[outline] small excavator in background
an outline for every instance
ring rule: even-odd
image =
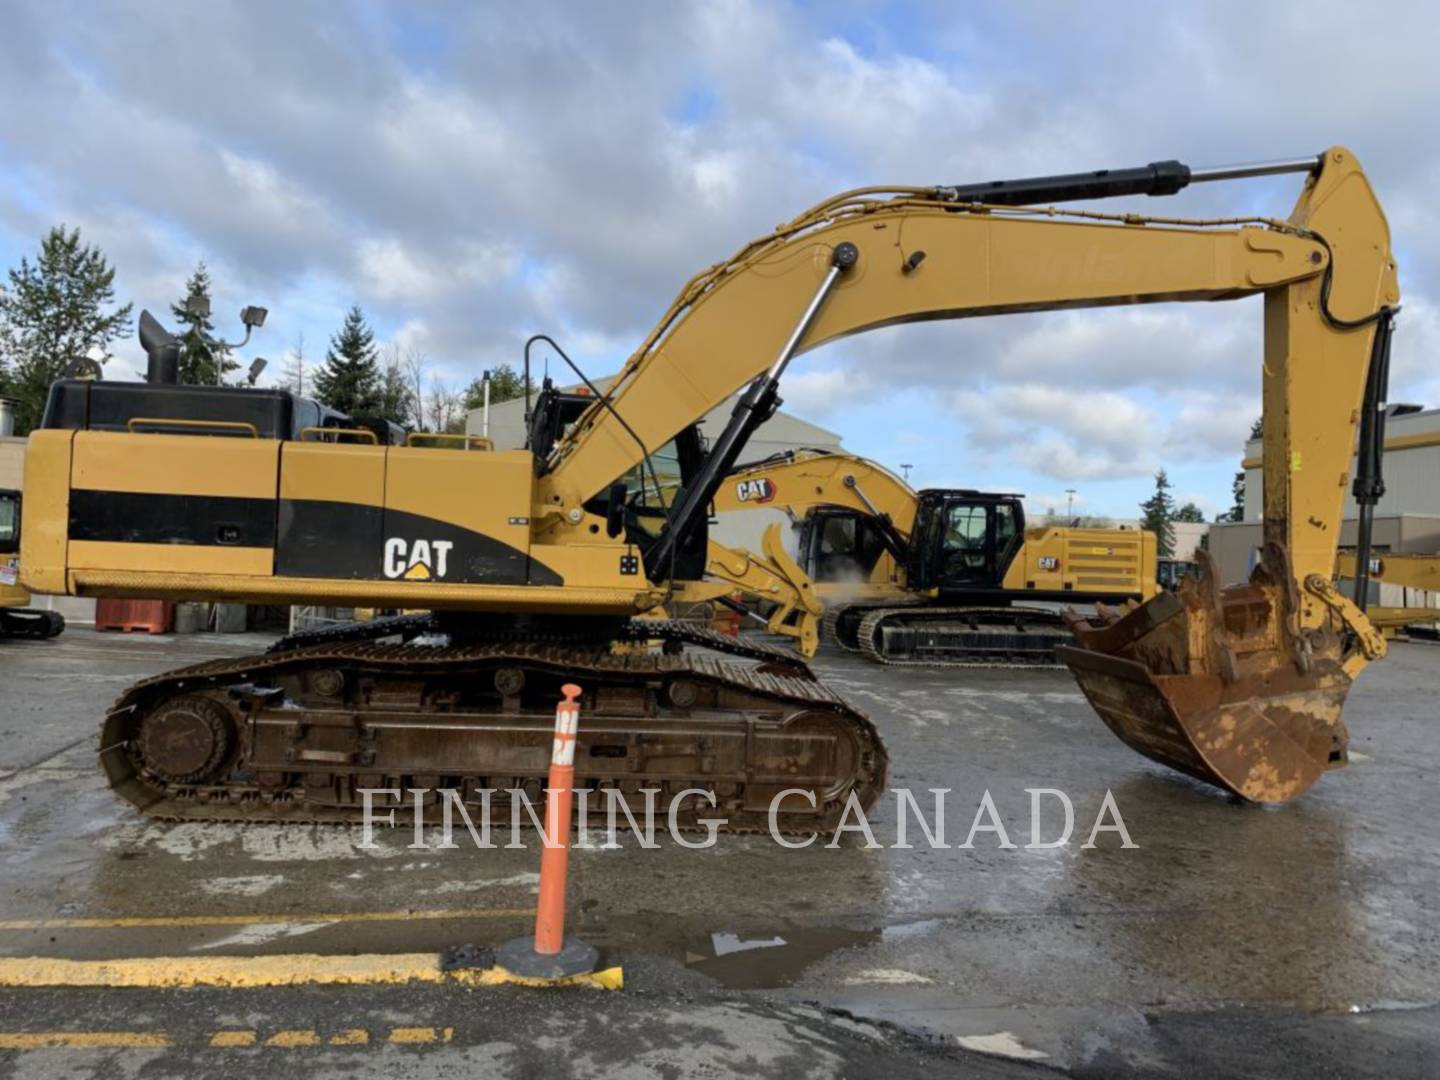
[[[1368,575],[1371,581],[1429,593],[1440,593],[1440,554],[1386,552],[1370,557]],[[1408,629],[1428,637],[1433,637],[1440,626],[1440,608],[1430,606],[1402,607],[1379,606],[1367,608],[1367,618],[1388,637]],[[1355,551],[1342,548],[1337,557],[1336,579],[1357,580]]]
[[[9,489],[0,489],[0,637],[42,639],[54,637],[62,633],[66,625],[63,616],[56,612],[31,608],[31,594],[20,584],[19,561],[22,493]]]
[[[637,620],[707,573],[709,507],[756,429],[777,410],[783,373],[798,354],[849,335],[901,323],[1146,303],[1263,299],[1264,549],[1248,584],[1223,586],[1203,552],[1176,592],[1071,622],[1078,644],[1057,651],[1108,728],[1139,753],[1254,802],[1289,802],[1347,759],[1343,704],[1354,679],[1386,649],[1372,623],[1332,582],[1344,487],[1360,427],[1358,576],[1367,577],[1398,275],[1383,210],[1354,154],[1335,146],[1320,154],[1255,165],[1194,169],[1174,160],[1095,172],[956,185],[867,187],[836,194],[693,276],[632,354],[611,386],[551,439],[519,451],[466,452],[310,438],[289,394],[238,389],[207,398],[138,392],[108,430],[54,399],[26,451],[24,583],[37,593],[425,609],[410,644],[385,644],[386,627],[349,626],[285,640],[275,650],[156,675],[126,689],[103,720],[99,760],[113,788],[147,815],[166,819],[281,822],[360,821],[368,788],[427,789],[437,819],[446,793],[478,807],[479,792],[541,791],[547,773],[555,704],[565,683],[584,686],[575,772],[586,786],[660,789],[681,828],[720,818],[739,830],[833,831],[853,801],[868,808],[887,787],[888,758],[877,727],[793,654],[658,620]],[[1191,184],[1290,174],[1303,180],[1289,216],[1189,219],[1064,205],[1112,196],[1169,196]],[[697,423],[743,388],[724,429],[706,446]],[[179,348],[151,331],[147,353]]]
[[[763,508],[784,511],[800,529],[799,566],[812,580],[824,607],[824,637],[880,663],[958,666],[1028,666],[1057,664],[1055,648],[1072,640],[1058,608],[1037,606],[1040,602],[1079,604],[1143,602],[1156,594],[1156,536],[1143,530],[1027,526],[1021,496],[964,489],[928,489],[918,492],[880,465],[844,452],[807,449],[783,452],[733,471],[715,496],[716,514]]]

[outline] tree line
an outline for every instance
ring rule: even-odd
[[[25,255],[0,286],[0,395],[15,400],[15,434],[23,436],[39,424],[50,384],[61,377],[97,377],[110,357],[109,344],[131,333],[134,304],[115,302],[115,270],[98,247],[82,242],[80,231],[60,225],[49,230],[33,260]],[[425,354],[393,344],[380,348],[361,307],[354,305],[332,338],[323,361],[307,373],[302,336],[287,357],[280,385],[352,416],[384,418],[412,430],[463,431],[466,413],[484,401],[481,378],[453,390],[431,369]],[[218,336],[209,313],[212,283],[207,265],[202,260],[184,284],[182,296],[169,307],[181,348],[179,374],[181,383],[213,386],[246,384],[231,346]],[[506,363],[490,372],[490,399],[493,404],[519,397],[525,392],[524,378]]]

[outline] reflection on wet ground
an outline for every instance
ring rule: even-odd
[[[1104,731],[1064,672],[896,672],[847,657],[822,657],[821,673],[873,715],[890,747],[893,786],[910,788],[933,826],[931,789],[946,789],[946,849],[931,850],[912,819],[908,849],[897,848],[897,804],[886,798],[871,817],[878,850],[849,835],[836,847],[787,852],[763,837],[724,837],[713,850],[643,849],[623,835],[621,850],[577,850],[572,857],[572,917],[576,930],[615,957],[654,957],[707,984],[736,989],[786,989],[812,997],[859,987],[890,996],[920,991],[977,1007],[1192,1003],[1286,1003],[1325,1010],[1440,999],[1440,943],[1436,936],[1440,854],[1427,832],[1440,739],[1433,722],[1440,647],[1399,646],[1358,685],[1347,710],[1357,761],[1280,811],[1244,806],[1139,759]],[[0,910],[10,922],[57,918],[257,916],[257,924],[0,929],[0,955],[112,956],[177,952],[406,951],[497,942],[524,930],[535,892],[538,851],[413,848],[404,829],[364,852],[350,829],[145,823],[110,796],[95,768],[93,738],[99,715],[125,680],[219,650],[179,641],[166,649],[78,632],[48,649],[0,653]],[[1029,850],[1031,801],[1027,788],[1063,789],[1075,806],[1074,836],[1067,846]],[[1139,848],[1124,851],[1113,834],[1080,848],[1108,790]],[[982,832],[971,850],[959,850],[987,790],[1015,849]],[[337,916],[378,913],[394,917],[347,921]]]

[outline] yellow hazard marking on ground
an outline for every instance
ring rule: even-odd
[[[157,1032],[98,1031],[94,1032],[62,1032],[0,1033],[0,1049],[13,1050],[116,1048],[161,1048],[173,1045],[168,1034]]]
[[[301,954],[256,956],[156,957],[97,960],[76,960],[41,957],[0,958],[0,987],[28,988],[61,986],[169,988],[208,987],[247,988],[304,985],[373,985],[415,982],[454,983],[475,986],[523,985],[528,986],[582,986],[614,990],[623,989],[623,969],[615,967],[591,974],[556,980],[524,978],[498,967],[444,971],[436,953],[339,955]]]
[[[312,914],[156,916],[0,920],[0,931],[15,931],[61,929],[116,929],[162,927],[175,928],[193,927],[265,925],[283,923],[350,923],[425,920],[464,920],[532,917],[536,911],[532,907],[370,912],[337,912]]]
[[[217,1048],[248,1047],[254,1046],[257,1041],[257,1032],[250,1030],[223,1030],[213,1033],[209,1041],[209,1046]]]
[[[437,1042],[450,1043],[455,1030],[451,1027],[438,1028],[432,1027],[396,1027],[391,1030],[387,1041],[392,1044],[414,1045],[419,1044],[432,1044]]]
[[[369,1032],[364,1029],[348,1029],[328,1037],[328,1044],[334,1046],[346,1046],[367,1045],[369,1041]]]

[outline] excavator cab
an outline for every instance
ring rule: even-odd
[[[907,579],[912,589],[937,592],[940,596],[972,594],[1000,589],[1008,569],[1024,540],[1024,514],[1019,495],[961,490],[930,489],[920,492],[907,569]]]
[[[853,509],[840,507],[817,507],[802,519],[800,541],[801,565],[812,581],[825,584],[840,583],[862,583],[872,580],[877,565],[887,549],[883,534],[873,515]]]
[[[586,503],[585,510],[612,520],[617,534],[623,532],[629,542],[637,544],[647,556],[647,566],[652,565],[648,554],[668,527],[671,509],[685,485],[694,479],[703,464],[706,452],[698,426],[692,424],[627,472],[603,492]],[[587,391],[567,391],[556,387],[547,377],[527,419],[528,449],[542,462],[556,443],[565,437],[572,425],[597,399]],[[676,580],[698,580],[704,576],[708,555],[708,518],[702,515],[693,522],[674,552],[674,564],[654,568]]]

